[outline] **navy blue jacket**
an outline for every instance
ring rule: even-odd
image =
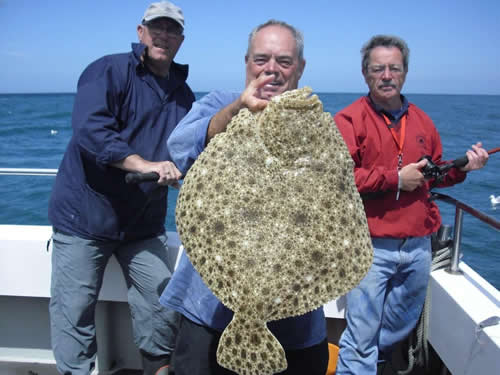
[[[135,185],[126,185],[124,177],[126,172],[110,165],[136,153],[147,160],[154,161],[170,160],[166,142],[171,132],[192,106],[195,97],[187,84],[188,65],[171,64],[167,93],[161,90],[153,75],[139,60],[146,46],[133,43],[132,52],[105,56],[90,64],[79,78],[72,119],[73,134],[61,163],[54,185],[49,205],[49,218],[53,226],[61,231],[88,239],[121,240],[150,237],[164,232],[167,204],[167,189],[152,182]]]

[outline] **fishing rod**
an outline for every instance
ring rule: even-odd
[[[427,180],[433,178],[439,181],[442,179],[451,168],[460,168],[465,166],[468,162],[468,157],[465,155],[448,163],[437,165],[432,159],[429,155],[425,155],[419,160],[426,159],[427,163],[421,172]],[[489,155],[493,154],[500,151],[500,146],[487,151]]]

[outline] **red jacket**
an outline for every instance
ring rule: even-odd
[[[398,147],[384,119],[373,107],[369,98],[365,96],[359,99],[335,115],[334,119],[348,147],[355,164],[355,180],[364,204],[370,232],[373,237],[384,237],[401,238],[427,235],[438,230],[441,223],[439,209],[435,203],[428,200],[431,181],[411,192],[401,191],[397,201],[398,179],[397,167],[398,161]],[[433,161],[440,164],[442,156],[442,147],[439,135],[431,119],[421,110],[410,102],[407,113],[405,139],[403,147],[403,166],[417,161],[424,155],[430,155]],[[466,174],[453,167],[438,187],[449,186],[464,181]],[[400,136],[400,126],[396,130]],[[369,193],[379,193],[371,197]]]

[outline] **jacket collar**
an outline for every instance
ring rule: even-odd
[[[396,122],[408,111],[409,103],[407,99],[404,95],[400,95],[402,106],[400,110],[392,112],[387,111],[380,106],[373,102],[371,98],[369,93],[368,92],[367,97],[368,101],[374,110],[380,115],[382,115],[382,114],[386,116],[394,122]]]

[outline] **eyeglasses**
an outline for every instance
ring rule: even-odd
[[[398,64],[391,64],[387,65],[374,65],[368,66],[368,72],[375,75],[379,75],[383,74],[386,70],[388,68],[390,73],[394,75],[399,75],[403,73],[404,71],[403,66]]]
[[[152,22],[148,22],[150,23],[144,23],[142,24],[148,28],[149,32],[155,36],[157,36],[163,33],[172,38],[177,38],[181,37],[183,33],[183,29],[180,27],[174,25],[162,23]]]

